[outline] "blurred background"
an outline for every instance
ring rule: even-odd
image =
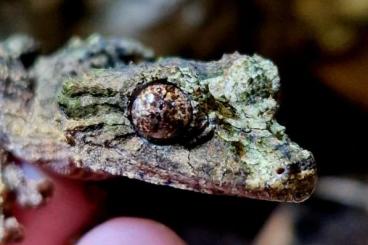
[[[368,0],[246,0],[90,0],[0,0],[0,38],[19,32],[28,33],[41,41],[44,53],[52,52],[74,35],[87,36],[96,32],[111,36],[135,38],[154,49],[158,56],[180,56],[192,59],[212,60],[220,58],[222,54],[237,51],[248,54],[257,53],[273,60],[279,68],[282,82],[278,119],[292,139],[313,152],[318,163],[320,179],[315,195],[303,204],[283,204],[235,198],[204,195],[127,180],[113,180],[96,184],[109,190],[106,207],[95,222],[99,222],[117,215],[125,215],[152,218],[169,226],[191,245],[283,244],[368,244],[368,26]]]

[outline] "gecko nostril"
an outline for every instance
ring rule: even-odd
[[[276,171],[277,175],[278,173],[279,175],[284,173],[285,172],[285,168],[281,167],[277,169]]]
[[[141,89],[132,99],[130,109],[130,113],[131,121],[138,134],[150,140],[170,140],[178,136],[189,124],[192,118],[192,108],[189,100],[186,94],[175,85],[162,80],[150,83]]]

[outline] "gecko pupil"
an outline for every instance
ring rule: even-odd
[[[138,134],[150,140],[169,140],[179,136],[190,123],[192,115],[192,108],[190,102],[185,94],[176,85],[165,82],[155,82],[141,89],[132,102],[130,110],[131,120]]]

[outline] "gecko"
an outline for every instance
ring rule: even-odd
[[[313,192],[316,181],[316,163],[311,152],[304,149],[287,136],[285,127],[279,124],[275,118],[278,107],[277,95],[280,88],[280,80],[277,67],[269,60],[258,55],[226,54],[219,60],[207,62],[183,59],[176,57],[156,57],[152,50],[135,41],[119,38],[106,38],[96,34],[86,38],[73,38],[63,47],[51,54],[45,55],[39,54],[39,44],[32,38],[22,35],[12,36],[0,43],[0,241],[4,242],[22,239],[22,226],[11,213],[11,206],[16,202],[22,206],[36,207],[42,203],[52,187],[51,181],[43,178],[30,178],[21,167],[23,161],[68,177],[87,179],[102,179],[111,176],[119,176],[141,180],[146,182],[215,195],[229,195],[281,202],[300,202],[306,200]]]

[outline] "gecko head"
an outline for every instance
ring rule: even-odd
[[[155,63],[130,66],[117,70],[94,70],[82,76],[65,81],[58,98],[58,104],[62,112],[61,126],[71,147],[78,153],[79,160],[95,169],[101,169],[106,172],[163,184],[168,182],[177,187],[212,193],[221,193],[279,200],[300,201],[309,196],[313,189],[315,178],[315,166],[312,154],[289,139],[285,132],[285,128],[275,121],[275,113],[278,106],[275,96],[279,88],[279,78],[277,69],[272,62],[256,55],[251,57],[237,54],[225,56],[217,62],[202,63],[177,59],[165,59]]]

